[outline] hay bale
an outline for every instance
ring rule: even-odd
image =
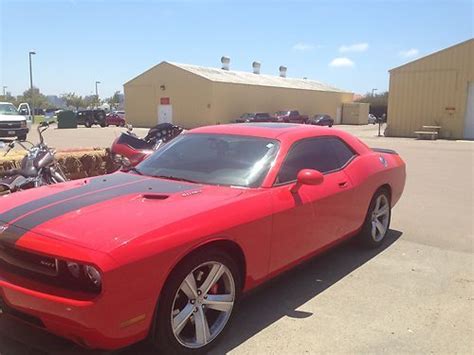
[[[57,160],[68,179],[72,180],[82,178],[106,174],[113,171],[113,162],[108,151],[102,149],[98,150],[58,152],[56,155]],[[16,153],[5,157],[0,157],[0,176],[2,171],[8,170],[14,168],[19,168],[21,160],[24,156],[25,152],[14,152]]]

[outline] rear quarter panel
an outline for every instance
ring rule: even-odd
[[[351,210],[354,218],[360,221],[360,227],[364,220],[371,200],[375,192],[383,185],[389,185],[391,192],[391,205],[393,208],[398,201],[404,189],[406,175],[405,170],[405,164],[401,158],[395,154],[391,154],[375,152],[370,152],[358,156],[347,166],[345,170],[351,181],[355,192],[355,204]],[[386,163],[385,165],[381,159],[381,156]]]

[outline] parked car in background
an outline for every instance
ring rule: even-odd
[[[258,113],[246,113],[240,116],[241,117],[236,120],[237,123],[243,123],[248,122],[246,123],[253,122],[271,122],[275,121],[275,118],[270,115],[269,113],[264,113],[260,112]]]
[[[31,113],[28,103],[21,103],[18,110],[12,103],[6,102],[0,102],[0,137],[17,137],[21,141],[26,140],[29,129],[31,125]]]
[[[106,126],[113,125],[117,126],[118,127],[124,127],[126,123],[124,115],[123,116],[123,117],[116,112],[111,112],[106,115]]]
[[[111,111],[114,113],[118,115],[125,120],[125,111],[115,110],[117,111]]]
[[[2,197],[0,205],[0,240],[2,259],[0,286],[2,312],[91,348],[113,350],[149,338],[158,348],[159,354],[204,354],[216,342],[231,320],[241,295],[309,258],[354,236],[369,248],[382,247],[389,234],[391,210],[401,196],[405,185],[405,163],[396,152],[385,149],[372,149],[347,132],[303,125],[267,123],[203,126],[180,135],[129,171],[48,186]]]
[[[332,127],[333,123],[334,125],[334,120],[330,115],[324,114],[316,114],[315,116],[308,120],[308,124],[315,125],[323,126],[327,126]]]
[[[276,121],[280,122],[293,123],[307,123],[308,119],[308,115],[302,115],[296,110],[288,110],[286,111],[277,111],[275,114]]]
[[[101,127],[105,127],[106,125],[106,114],[104,110],[81,110],[76,113],[77,124],[79,125],[83,125],[89,128],[93,126],[94,125],[100,125]]]

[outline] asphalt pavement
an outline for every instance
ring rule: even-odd
[[[460,141],[418,141],[413,139],[377,137],[377,126],[338,126],[357,135],[370,146],[396,149],[407,163],[407,182],[404,194],[397,206],[393,209],[390,235],[384,248],[377,250],[366,250],[349,242],[288,272],[248,295],[243,299],[232,326],[213,353],[250,354],[353,353],[474,353],[474,315],[473,220],[474,142]],[[81,349],[66,341],[0,317],[0,355],[24,354],[105,354]],[[52,129],[45,134],[47,143],[58,148],[85,147],[107,147],[123,129],[98,127],[90,129],[64,130]],[[152,354],[149,345],[142,343],[115,353],[123,355],[139,354]],[[146,129],[136,129],[137,134],[146,135]]]

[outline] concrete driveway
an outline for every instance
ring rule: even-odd
[[[376,126],[339,126],[357,135],[370,146],[396,149],[407,162],[407,184],[403,197],[393,211],[390,237],[383,250],[371,251],[365,250],[350,242],[283,275],[244,298],[231,329],[213,353],[252,354],[328,353],[472,353],[474,346],[473,322],[474,316],[473,221],[474,142],[450,141],[417,141],[410,139],[376,137]],[[0,354],[104,354],[80,349],[63,340],[6,319],[0,319]],[[72,138],[78,146],[106,146],[121,129],[81,129],[68,131],[51,130],[46,140],[59,148],[71,146]],[[115,354],[152,354],[147,344],[139,344]]]

